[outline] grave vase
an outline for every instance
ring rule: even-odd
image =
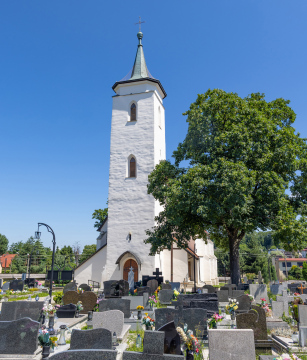
[[[79,318],[79,310],[77,309],[75,313],[75,318]]]
[[[151,325],[147,325],[146,323],[146,330],[151,330],[151,328],[152,330]]]
[[[42,357],[43,359],[49,357],[50,351],[50,346],[43,346],[42,355]]]
[[[186,353],[186,360],[194,360],[194,352],[191,350],[187,350]]]
[[[140,310],[138,310],[137,316],[138,320],[141,320],[142,318],[142,311]]]
[[[50,315],[49,313],[49,322],[48,329],[49,333],[53,334],[52,333],[54,332],[54,327],[53,329],[54,325],[54,315]]]
[[[235,311],[231,312],[231,320],[235,320],[235,312],[233,312]]]

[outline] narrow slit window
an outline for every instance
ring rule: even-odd
[[[130,111],[130,121],[136,121],[136,106],[134,102],[131,106]]]
[[[133,156],[130,160],[130,177],[136,177],[136,162],[134,157]]]

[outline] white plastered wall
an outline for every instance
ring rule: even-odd
[[[197,255],[200,257],[199,262],[199,282],[205,282],[208,284],[218,285],[217,263],[217,260],[214,254],[214,245],[212,241],[208,239],[207,243],[202,239],[196,239],[195,242]]]

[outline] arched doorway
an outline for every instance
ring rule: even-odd
[[[138,266],[136,261],[132,259],[130,259],[125,262],[123,270],[123,279],[127,281],[128,281],[128,274],[130,270],[131,266],[133,268],[134,272],[134,281],[137,282],[138,280]]]

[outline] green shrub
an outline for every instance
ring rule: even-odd
[[[63,293],[62,291],[59,291],[55,292],[53,296],[53,300],[55,303],[60,305],[61,304],[62,304]]]

